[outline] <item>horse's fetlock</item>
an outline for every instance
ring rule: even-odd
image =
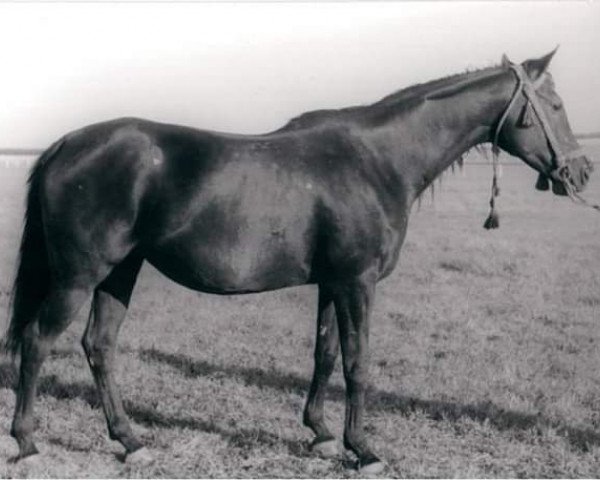
[[[359,455],[369,450],[366,445],[366,440],[363,435],[355,434],[345,433],[343,439],[344,447],[349,450],[351,450],[358,455]]]
[[[12,424],[10,431],[10,435],[16,439],[21,439],[29,436],[33,430],[34,426],[33,420],[25,419],[15,419]]]
[[[117,420],[108,425],[109,431],[109,435],[112,440],[121,440],[124,438],[132,436],[132,431],[128,422],[124,421]]]
[[[306,408],[304,412],[303,419],[303,424],[308,427],[312,428],[319,424],[323,422],[323,414],[315,412],[311,408]]]

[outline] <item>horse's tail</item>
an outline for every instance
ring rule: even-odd
[[[12,312],[11,318],[6,335],[4,347],[13,357],[19,352],[26,327],[35,321],[41,305],[49,290],[50,282],[50,268],[43,224],[40,190],[44,169],[48,162],[60,149],[63,144],[62,139],[54,144],[39,157],[30,172],[24,226],[20,247],[17,271],[13,287],[10,305]]]

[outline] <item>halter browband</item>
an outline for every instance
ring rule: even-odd
[[[494,136],[493,145],[494,154],[497,155],[498,151],[498,141],[501,130],[509,114],[517,100],[521,92],[526,96],[527,103],[531,105],[542,127],[542,129],[553,153],[556,166],[552,173],[559,171],[565,165],[569,159],[581,155],[581,148],[576,148],[564,154],[553,131],[551,125],[538,97],[537,89],[545,82],[545,74],[540,75],[535,81],[531,81],[529,77],[521,65],[515,64],[511,64],[510,69],[516,74],[518,81],[517,87],[497,126]]]

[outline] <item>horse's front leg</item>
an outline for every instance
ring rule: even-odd
[[[367,381],[369,355],[368,351],[369,329],[369,320],[374,300],[376,276],[373,271],[369,271],[359,277],[342,285],[337,289],[334,300],[336,309],[343,360],[343,370],[346,383],[346,404],[344,442],[345,447],[353,451],[358,456],[358,467],[362,473],[368,474],[377,473],[383,470],[383,464],[368,446],[364,431],[363,423],[365,392]]]
[[[314,357],[314,372],[304,413],[304,424],[313,430],[315,437],[311,445],[311,449],[323,457],[333,457],[339,454],[337,442],[324,421],[324,411],[325,390],[329,379],[333,371],[339,348],[339,339],[333,300],[330,289],[323,285],[319,285],[319,294],[316,343]]]

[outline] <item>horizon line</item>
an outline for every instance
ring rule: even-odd
[[[8,147],[6,148],[0,148],[0,155],[26,156],[39,155],[43,153],[46,149],[45,148],[25,147]],[[580,133],[574,135],[576,139],[589,139],[600,138],[600,131],[596,132]]]

